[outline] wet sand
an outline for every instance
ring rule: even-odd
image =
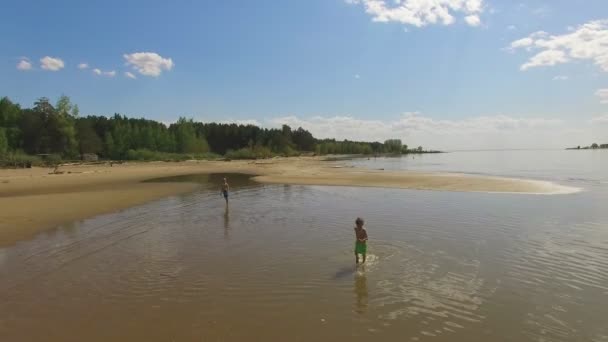
[[[549,182],[454,174],[382,171],[348,167],[340,163],[324,161],[320,158],[309,157],[305,158],[281,158],[259,161],[218,161],[167,163],[163,162],[114,164],[111,168],[109,164],[61,166],[61,174],[49,174],[52,170],[45,168],[38,168],[19,170],[0,170],[0,246],[9,245],[32,236],[40,231],[65,223],[126,208],[170,195],[193,191],[199,185],[183,183],[142,183],[142,181],[155,178],[200,173],[241,173],[256,175],[254,180],[264,183],[359,186],[448,191],[552,194],[572,192],[576,189],[563,187]]]

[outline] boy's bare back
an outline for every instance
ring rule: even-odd
[[[368,237],[365,228],[360,228],[356,227],[355,226],[354,231],[355,229],[356,239],[361,242],[365,242],[366,241]]]

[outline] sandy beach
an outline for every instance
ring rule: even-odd
[[[265,183],[316,185],[359,186],[448,191],[554,194],[571,192],[576,190],[548,182],[455,174],[408,172],[394,172],[379,170],[371,170],[349,167],[339,162],[328,162],[315,157],[281,158],[257,161],[196,161],[176,163],[157,162],[145,163],[106,164],[62,166],[59,174],[51,174],[52,170],[45,168],[10,170],[0,170],[0,246],[5,246],[30,237],[43,230],[65,223],[119,210],[171,195],[192,191],[198,185],[183,183],[141,183],[145,180],[161,177],[202,173],[242,173],[255,175],[254,180]]]

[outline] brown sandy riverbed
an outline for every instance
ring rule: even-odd
[[[40,231],[60,224],[122,209],[170,195],[191,191],[197,185],[181,183],[141,183],[141,181],[159,177],[203,173],[225,172],[257,175],[254,179],[259,182],[316,185],[362,186],[430,190],[521,193],[549,194],[570,192],[574,190],[547,182],[453,174],[409,172],[394,172],[343,167],[338,163],[323,161],[317,158],[285,158],[260,161],[149,163],[134,163],[107,165],[89,165],[61,166],[62,174],[48,174],[51,170],[44,168],[16,170],[0,170],[0,246],[8,245],[29,237]]]

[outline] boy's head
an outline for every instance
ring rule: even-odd
[[[359,227],[363,227],[364,223],[364,220],[362,218],[358,217],[355,222],[358,228]]]

